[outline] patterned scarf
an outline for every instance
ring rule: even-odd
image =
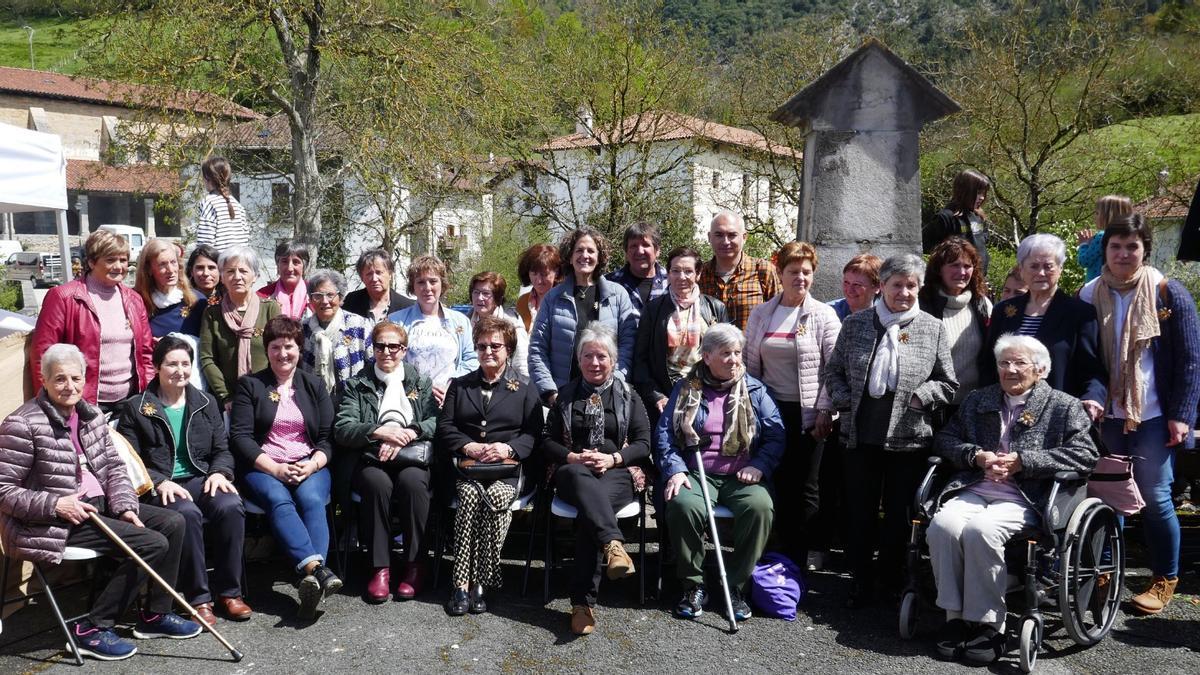
[[[237,372],[238,378],[252,371],[251,342],[255,336],[256,325],[261,305],[260,297],[255,292],[249,292],[246,301],[246,309],[244,315],[239,316],[237,308],[229,294],[225,295],[221,300],[221,306],[223,318],[227,326],[238,339],[237,352]]]
[[[701,440],[694,426],[705,388],[728,392],[723,411],[724,419],[724,430],[720,445],[721,456],[731,457],[748,452],[757,430],[756,423],[745,380],[745,367],[739,364],[729,380],[721,381],[715,378],[705,363],[700,362],[693,369],[686,383],[680,388],[672,423],[685,448],[695,448],[701,446]]]
[[[1105,264],[1093,295],[1093,301],[1100,324],[1100,338],[1106,364],[1113,368],[1108,396],[1122,405],[1126,413],[1125,432],[1135,431],[1141,423],[1146,387],[1141,368],[1141,359],[1152,340],[1162,333],[1156,309],[1155,269],[1147,266],[1141,266],[1130,279],[1123,281],[1117,279]],[[1132,289],[1133,293],[1125,317],[1116,318],[1116,303],[1112,291],[1122,293]],[[1124,326],[1117,342],[1117,324]]]
[[[326,327],[322,329],[315,313],[306,320],[309,324],[314,342],[314,370],[324,383],[328,392],[332,392],[337,384],[337,377],[336,358],[334,354],[335,347],[343,341],[343,332],[346,328],[343,311],[339,308]]]
[[[586,396],[583,414],[584,422],[588,431],[588,438],[583,447],[595,450],[603,447],[605,432],[605,415],[602,395],[612,386],[613,379],[611,375],[602,385],[593,385],[584,380],[582,382],[583,392]]]
[[[877,302],[874,307],[877,316],[885,329],[885,334],[878,344],[871,364],[867,382],[868,392],[874,398],[881,398],[889,391],[895,391],[898,385],[899,365],[898,361],[900,325],[912,321],[921,311],[916,303],[906,312],[892,312],[884,302]]]
[[[697,285],[687,298],[680,299],[675,294],[674,289],[670,291],[672,300],[677,308],[668,320],[667,341],[667,372],[673,382],[687,377],[695,364],[700,360],[700,342],[704,332],[707,327],[699,311],[699,298],[700,292]]]

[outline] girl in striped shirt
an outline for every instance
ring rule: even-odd
[[[231,167],[224,157],[211,157],[202,164],[202,173],[207,193],[200,205],[197,229],[197,243],[213,245],[220,253],[236,246],[247,246],[250,240],[243,207],[230,193]]]

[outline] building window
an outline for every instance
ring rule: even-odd
[[[240,184],[236,182],[230,182],[230,191],[234,199],[240,201]]]
[[[149,146],[145,144],[139,144],[135,150],[136,161],[140,163],[149,163],[151,160],[151,155]]]
[[[536,176],[531,169],[524,169],[522,172],[522,177],[521,186],[527,188],[535,188],[537,183]]]
[[[719,190],[721,186],[720,183],[720,172],[715,170],[712,172],[711,187],[714,190]]]
[[[598,190],[600,186],[600,179],[598,173],[594,173],[589,175],[587,180],[588,190],[593,191]]]
[[[282,224],[291,221],[291,195],[290,186],[286,183],[272,183],[271,190],[270,221],[275,224]]]

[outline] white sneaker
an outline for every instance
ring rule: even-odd
[[[807,558],[807,570],[811,572],[822,570],[824,567],[826,553],[822,551],[809,551]]]

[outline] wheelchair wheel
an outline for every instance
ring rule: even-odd
[[[1042,626],[1037,620],[1031,617],[1027,617],[1022,620],[1019,636],[1019,665],[1022,673],[1031,673],[1035,667],[1042,639]]]
[[[904,593],[901,601],[899,613],[899,629],[901,638],[905,640],[911,640],[915,635],[915,630],[918,617],[919,601],[918,594],[912,590]]]
[[[1116,512],[1099,500],[1092,498],[1080,503],[1072,515],[1066,532],[1060,560],[1061,576],[1058,603],[1065,629],[1075,643],[1084,646],[1091,646],[1102,640],[1110,631],[1119,609],[1125,571],[1122,533]]]

